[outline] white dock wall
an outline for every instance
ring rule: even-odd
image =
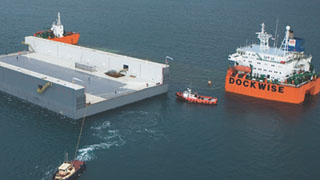
[[[140,91],[138,91],[131,93],[126,94],[122,96],[118,96],[108,100],[93,104],[88,106],[86,114],[84,108],[79,110],[74,119],[78,119],[83,117],[85,113],[88,117],[89,116],[113,109],[120,107],[124,105],[136,102],[152,97],[158,95],[168,92],[168,84],[163,84],[165,85],[156,86],[147,88]]]
[[[129,66],[127,74],[135,76],[144,80],[151,81],[155,83],[163,83],[163,68],[166,68],[166,65],[162,64],[130,57],[102,51],[87,48],[79,46],[71,45],[67,44],[30,36],[25,38],[25,42],[30,45],[31,49],[38,53],[60,58],[73,64],[79,62],[87,64],[91,66],[96,66],[97,71],[106,72],[110,70],[114,70],[119,71],[123,69],[124,65]]]
[[[5,64],[0,64],[0,90],[7,93],[40,106],[72,118],[74,118],[78,110],[77,107],[77,97],[84,97],[84,88],[80,89],[75,89],[65,86],[56,83],[47,79],[42,79],[43,76],[35,76],[29,73],[24,73],[23,70],[15,70],[11,68]],[[52,82],[52,86],[47,88],[43,93],[38,93],[37,90],[39,85],[44,85],[48,82]],[[84,106],[84,101],[81,107],[82,109]]]

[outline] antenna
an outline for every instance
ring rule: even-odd
[[[265,25],[263,22],[261,25],[261,32],[257,32],[256,34],[258,35],[258,39],[260,40],[260,48],[262,51],[266,51],[269,50],[269,39],[272,38],[272,35],[268,34],[265,30]]]
[[[61,25],[61,23],[60,12],[58,12],[58,14],[57,25]]]
[[[285,55],[286,54],[288,53],[288,43],[290,30],[290,26],[286,26],[286,31],[284,40],[282,42],[280,49],[282,49]]]
[[[274,45],[274,47],[277,47],[278,34],[278,30],[279,18],[277,18],[275,32]]]

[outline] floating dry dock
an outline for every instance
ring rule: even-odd
[[[67,44],[30,36],[25,37],[25,42],[29,47],[29,51],[25,52],[0,56],[0,90],[7,93],[66,116],[74,119],[78,119],[84,116],[86,111],[87,116],[93,115],[108,110],[112,109],[157,95],[168,92],[169,65],[157,63],[130,57]],[[124,76],[116,78],[104,74],[112,70],[116,72],[121,72]]]

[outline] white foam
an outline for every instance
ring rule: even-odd
[[[90,161],[96,159],[96,157],[94,153],[94,151],[99,150],[103,150],[108,149],[113,146],[119,146],[124,144],[126,142],[122,142],[112,141],[113,142],[104,143],[94,144],[85,146],[84,148],[78,150],[79,154],[76,159],[83,161]]]
[[[111,127],[111,125],[110,121],[107,121],[103,122],[101,126],[93,127],[91,127],[91,129],[100,130],[105,129],[109,127]]]
[[[161,131],[157,130],[158,123],[161,116],[159,113],[143,111],[124,111],[118,116],[122,119],[124,119],[123,123],[126,123],[126,128],[120,131],[112,128],[110,121],[105,121],[101,124],[96,124],[90,128],[93,132],[92,135],[98,138],[102,142],[94,144],[84,146],[84,147],[78,150],[78,154],[77,159],[84,161],[91,161],[97,158],[95,154],[95,151],[108,149],[112,147],[116,147],[124,145],[126,142],[124,136],[128,138],[134,138],[138,135],[145,135],[152,139],[156,141],[163,137],[165,135]]]
[[[110,148],[111,147],[116,146],[114,147],[120,146],[125,144],[125,141],[121,135],[120,135],[118,130],[116,130],[110,129],[111,125],[110,121],[105,121],[101,125],[92,127],[90,128],[94,130],[93,135],[101,140],[103,140],[103,142],[95,144],[89,145],[87,145],[82,148],[78,150],[79,155],[77,157],[78,160],[85,161],[89,161],[93,160],[97,158],[94,152],[98,150],[105,150]]]

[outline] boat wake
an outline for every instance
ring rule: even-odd
[[[143,138],[149,138],[153,140],[149,142],[153,142],[157,141],[165,136],[163,132],[157,127],[159,127],[159,123],[161,123],[162,118],[163,118],[160,113],[155,112],[139,111],[125,111],[120,114],[120,118],[123,119],[121,123],[126,127],[122,132],[126,137],[127,140],[137,142]]]
[[[86,146],[83,148],[78,150],[79,154],[77,158],[78,160],[83,161],[90,161],[96,159],[96,157],[94,153],[95,150],[101,150],[108,149],[112,146],[119,146],[119,144],[115,142],[111,142],[113,143],[104,143],[94,144]]]
[[[97,138],[98,143],[94,143],[90,145],[86,145],[78,150],[78,155],[76,159],[83,161],[91,161],[97,158],[94,152],[99,151],[109,149],[109,148],[122,146],[128,141],[138,142],[140,140],[144,138],[149,138],[155,141],[161,139],[164,135],[161,130],[157,129],[161,116],[159,113],[152,112],[138,111],[122,111],[119,115],[115,117],[113,125],[111,124],[112,118],[111,121],[106,121],[95,124],[89,128],[92,132],[92,136]]]
[[[125,141],[121,135],[120,135],[118,130],[115,130],[111,129],[111,126],[109,121],[107,121],[102,123],[102,125],[96,126],[91,127],[92,130],[94,130],[93,136],[97,137],[99,140],[103,140],[103,142],[95,144],[87,145],[86,145],[82,148],[78,150],[78,155],[76,159],[77,159],[81,161],[89,161],[93,160],[97,158],[95,154],[94,155],[94,151],[108,149],[114,146],[117,147],[117,146],[121,146],[125,144]]]

